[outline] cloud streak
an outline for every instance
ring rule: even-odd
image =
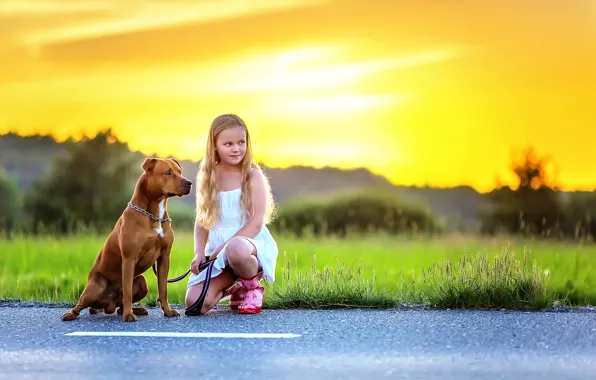
[[[96,38],[112,35],[173,26],[183,24],[227,19],[320,3],[327,0],[287,0],[281,1],[259,0],[228,0],[224,2],[216,0],[196,1],[198,2],[182,1],[148,0],[134,3],[123,1],[67,3],[55,1],[42,1],[40,9],[37,4],[25,6],[12,0],[0,10],[0,14],[8,15],[15,14],[24,15],[62,13],[68,13],[88,11],[104,11],[109,9],[109,13],[97,20],[80,22],[72,21],[66,24],[57,23],[51,27],[28,34],[24,37],[25,44],[33,46]]]
[[[116,3],[109,1],[91,1],[87,0],[81,1],[39,0],[3,0],[0,4],[0,16],[9,17],[23,17],[30,16],[49,15],[53,16],[80,12],[99,11],[104,11],[109,9]]]
[[[406,96],[397,94],[393,95],[361,94],[357,92],[350,94],[340,94],[328,96],[316,97],[312,96],[308,97],[273,98],[265,103],[269,113],[290,114],[303,115],[345,113],[351,113],[370,109],[391,106],[405,102]]]
[[[339,51],[332,46],[316,48],[298,48],[284,53],[261,55],[257,57],[241,57],[237,62],[225,67],[225,72],[231,75],[237,73],[235,80],[231,80],[218,87],[218,91],[230,93],[252,93],[288,91],[317,90],[336,88],[354,83],[367,76],[388,71],[405,69],[437,63],[456,58],[463,54],[463,49],[450,47],[424,51],[419,53],[406,54],[388,58],[365,60],[349,63],[346,57],[350,51]],[[320,64],[320,62],[340,61],[337,63]],[[341,63],[341,58],[345,59],[345,63]],[[229,77],[222,73],[221,77]],[[224,69],[220,66],[219,70]]]

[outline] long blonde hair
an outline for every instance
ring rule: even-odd
[[[211,228],[219,219],[221,215],[219,200],[219,189],[215,172],[215,168],[219,160],[216,150],[216,144],[217,138],[222,131],[237,126],[243,127],[246,135],[246,152],[241,164],[242,179],[240,200],[242,212],[248,217],[252,215],[250,176],[251,169],[263,172],[253,156],[250,135],[245,123],[241,118],[233,114],[224,114],[216,117],[211,124],[206,145],[206,150],[197,173],[196,202],[196,216],[195,223],[206,229]],[[263,224],[270,223],[274,215],[275,205],[268,179],[264,174],[267,199]]]

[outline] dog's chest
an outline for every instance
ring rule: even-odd
[[[161,255],[168,243],[166,239],[153,237],[152,239],[148,239],[147,243],[145,245],[138,262],[138,267],[143,271],[150,267]]]
[[[156,234],[160,237],[162,238],[165,236],[162,224],[162,222],[158,222],[158,224],[156,228],[155,229]],[[161,220],[164,216],[165,212],[164,201],[162,200],[159,205],[158,214],[158,215]]]

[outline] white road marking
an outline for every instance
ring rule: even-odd
[[[185,333],[179,332],[142,332],[131,331],[127,332],[117,331],[79,331],[65,334],[67,336],[117,336],[140,337],[168,337],[191,338],[270,338],[274,339],[289,338],[294,338],[301,337],[301,334],[281,333],[229,333],[189,332]]]

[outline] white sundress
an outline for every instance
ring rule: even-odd
[[[242,216],[240,199],[241,193],[241,188],[228,191],[220,191],[219,194],[221,210],[221,219],[209,230],[208,240],[205,249],[205,255],[209,255],[218,247],[237,233],[239,229],[243,227],[244,223]],[[258,235],[253,239],[246,237],[256,248],[257,252],[257,260],[263,271],[263,279],[271,284],[275,281],[275,270],[278,253],[278,247],[267,226],[263,226]],[[226,249],[225,245],[217,256],[213,268],[211,278],[218,276],[227,265]],[[197,275],[191,272],[188,282],[187,288],[200,283],[205,280],[206,270],[203,270]]]

